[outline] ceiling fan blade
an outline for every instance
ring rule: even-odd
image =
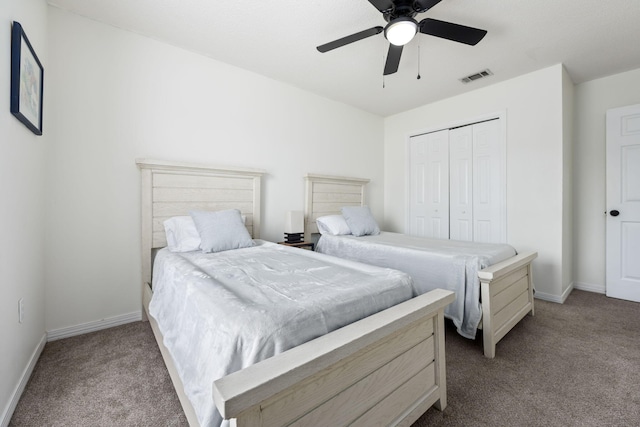
[[[426,34],[470,45],[476,45],[487,33],[488,31],[461,25],[429,18],[426,18],[419,22],[420,33]]]
[[[419,13],[421,13],[425,12],[433,7],[442,1],[443,0],[416,0],[415,2],[419,7]]]
[[[318,51],[323,53],[346,45],[363,39],[380,33],[383,31],[383,27],[377,26],[336,40],[317,47]]]
[[[368,0],[369,2],[381,12],[383,12],[392,8],[393,4],[391,0]]]
[[[397,72],[403,48],[403,46],[398,46],[390,44],[386,62],[385,65],[383,75],[388,75]]]

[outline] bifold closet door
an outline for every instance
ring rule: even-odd
[[[421,135],[410,138],[410,183],[409,234],[419,236],[445,239],[449,238],[449,129]]]
[[[450,238],[456,240],[497,243],[505,241],[504,224],[504,202],[503,151],[500,142],[500,120],[491,120],[449,130],[450,158]]]
[[[449,176],[450,193],[450,239],[457,240],[474,241],[473,180],[473,126],[470,125],[449,130],[450,178]]]
[[[473,241],[489,243],[506,243],[506,151],[502,142],[500,120],[492,120],[472,125],[473,140]]]
[[[506,152],[500,119],[497,119],[410,137],[410,179],[409,234],[419,236],[447,239],[496,243],[506,242]]]

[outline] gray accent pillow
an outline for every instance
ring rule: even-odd
[[[249,247],[255,245],[243,222],[240,211],[236,209],[225,210],[213,212],[201,211],[194,211],[190,212],[190,216],[192,217],[201,239],[200,248],[203,252],[209,253]]]
[[[351,206],[347,207],[343,207],[341,210],[345,220],[351,232],[354,236],[375,235],[380,234],[380,229],[377,223],[373,217],[368,206]]]

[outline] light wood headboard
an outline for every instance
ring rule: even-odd
[[[346,177],[307,174],[305,177],[306,186],[305,193],[305,241],[310,241],[311,234],[318,233],[316,219],[321,216],[327,215],[340,214],[342,206],[361,206],[365,204],[365,186],[370,181],[369,179]]]
[[[174,216],[188,215],[191,210],[205,210],[212,211],[228,209],[239,209],[246,218],[247,229],[253,238],[260,238],[261,190],[261,179],[264,171],[255,169],[221,168],[197,164],[141,159],[137,159],[136,163],[141,171],[141,208],[142,272],[143,286],[151,283],[152,253],[154,249],[166,246],[166,242],[163,221]]]

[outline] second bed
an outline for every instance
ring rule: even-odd
[[[531,268],[531,261],[537,257],[537,252],[516,253],[514,248],[506,244],[490,244],[418,237],[395,233],[384,232],[375,235],[351,236],[348,231],[334,233],[339,235],[322,234],[316,251],[342,258],[400,270],[410,274],[420,292],[426,292],[435,288],[445,288],[456,292],[456,301],[445,310],[445,315],[453,321],[461,335],[470,338],[475,338],[477,328],[482,328],[485,357],[494,358],[496,345],[527,313],[534,314],[533,286]],[[364,187],[369,181],[364,179],[330,176],[306,175],[306,238],[319,231],[316,222],[317,218],[340,214],[342,207],[364,206]]]

